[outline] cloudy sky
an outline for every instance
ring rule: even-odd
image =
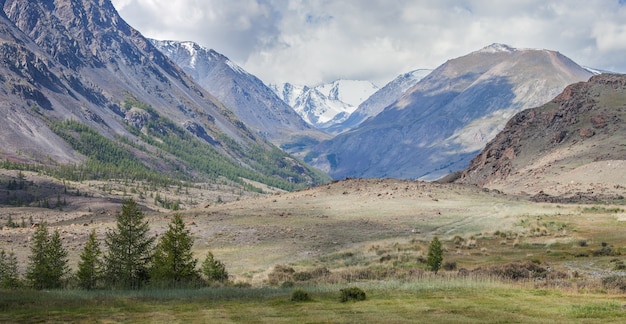
[[[159,39],[190,40],[222,53],[267,83],[290,82],[298,84],[314,85],[339,79],[371,80],[380,87],[398,75],[419,68],[435,68],[449,59],[461,56],[493,43],[502,43],[519,48],[544,48],[558,51],[582,65],[618,72],[626,72],[626,0],[565,0],[557,1],[535,0],[506,1],[492,0],[440,0],[436,1],[416,0],[301,0],[112,0],[122,17],[131,25],[148,37]]]

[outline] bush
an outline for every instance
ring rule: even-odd
[[[443,267],[444,270],[448,271],[452,271],[457,269],[457,265],[456,262],[452,261],[446,261],[448,262],[444,262]]]
[[[357,287],[348,287],[350,288],[345,288],[340,290],[341,296],[341,302],[346,302],[350,300],[358,301],[362,301],[366,299],[366,293],[361,289]]]
[[[297,289],[293,291],[291,297],[291,301],[296,302],[303,302],[310,301],[311,299],[310,295],[305,291],[301,289]]]
[[[293,278],[295,271],[293,268],[288,266],[279,264],[275,266],[272,272],[268,274],[268,282],[273,285],[278,285],[283,282],[288,281],[293,281]]]
[[[602,278],[602,284],[605,289],[617,289],[623,292],[626,291],[626,276],[614,275]]]

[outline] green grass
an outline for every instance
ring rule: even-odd
[[[0,322],[110,322],[159,323],[167,322],[254,323],[293,323],[297,322],[324,323],[367,323],[380,322],[382,318],[388,323],[424,322],[445,323],[455,322],[472,323],[498,322],[551,323],[590,322],[614,323],[626,321],[626,312],[621,306],[626,300],[625,295],[595,294],[582,294],[560,290],[532,288],[530,284],[509,284],[487,279],[464,279],[443,277],[403,283],[398,281],[353,283],[348,286],[357,286],[367,292],[367,301],[341,303],[339,290],[349,285],[325,285],[296,287],[291,289],[273,288],[212,288],[192,290],[96,291],[52,291],[46,292],[24,291],[2,291],[0,295]],[[305,303],[290,301],[292,292],[299,288],[305,289],[313,299]]]

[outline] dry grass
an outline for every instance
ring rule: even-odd
[[[580,275],[608,272],[608,256],[597,258],[579,256],[590,255],[605,241],[618,253],[626,246],[626,240],[621,233],[625,225],[623,212],[607,213],[600,209],[585,210],[587,206],[543,204],[467,186],[395,180],[391,179],[373,180],[352,179],[297,192],[251,197],[239,197],[236,188],[229,189],[231,195],[224,193],[225,184],[200,184],[186,188],[171,187],[159,192],[163,195],[172,194],[198,201],[205,196],[204,202],[194,205],[200,208],[181,211],[189,229],[195,239],[195,253],[202,259],[209,249],[224,263],[235,280],[261,285],[267,281],[268,275],[277,264],[290,264],[302,271],[322,266],[336,272],[370,268],[423,269],[423,264],[419,260],[425,256],[428,242],[436,235],[442,240],[446,250],[444,260],[457,263],[457,268],[472,268],[521,260],[534,260],[548,263],[566,272],[578,271]],[[114,225],[114,217],[124,196],[114,191],[102,191],[103,183],[68,183],[69,192],[80,189],[84,196],[74,197],[63,211],[38,208],[0,208],[0,222],[4,222],[9,214],[15,220],[31,214],[36,221],[44,220],[61,233],[73,267],[90,231],[95,228],[99,238]],[[23,268],[27,259],[29,240],[33,230],[29,228],[4,229],[0,233],[0,244],[17,254]],[[156,209],[149,196],[142,200],[127,191],[127,196],[132,196],[146,206],[152,232],[157,236],[165,231],[173,212]],[[217,205],[215,195],[220,195],[225,202]],[[581,240],[586,241],[587,247],[578,246]],[[215,191],[199,189],[215,186]]]

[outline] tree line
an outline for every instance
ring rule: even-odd
[[[116,214],[116,227],[106,233],[104,242],[105,250],[101,249],[95,230],[91,232],[80,256],[77,271],[72,274],[68,264],[68,254],[62,243],[58,229],[51,233],[45,223],[36,228],[31,242],[27,268],[23,281],[18,270],[18,262],[14,253],[0,250],[0,288],[11,289],[26,287],[37,289],[61,289],[75,286],[85,290],[100,289],[139,289],[148,285],[156,287],[198,287],[227,282],[229,277],[225,265],[209,251],[199,268],[198,261],[192,254],[193,238],[185,227],[181,214],[176,214],[168,226],[168,230],[156,242],[155,237],[149,235],[149,226],[144,214],[133,200],[129,199],[122,204],[121,212]]]

